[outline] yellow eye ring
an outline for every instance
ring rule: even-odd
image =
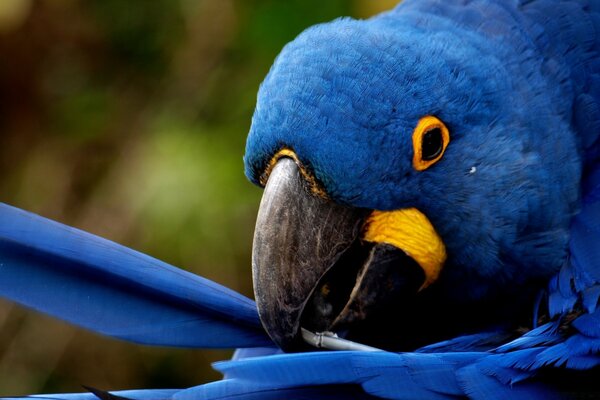
[[[443,122],[434,116],[428,115],[421,118],[414,130],[412,137],[414,154],[413,157],[413,166],[417,171],[421,171],[425,170],[442,158],[450,140],[449,131]]]

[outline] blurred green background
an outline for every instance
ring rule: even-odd
[[[242,156],[258,87],[281,47],[308,26],[342,16],[366,17],[392,7],[397,0],[129,0],[0,0],[0,201],[5,202],[119,242],[252,296],[250,257],[253,226],[261,191],[244,180]],[[2,300],[0,304],[0,395],[82,391],[81,384],[106,389],[185,387],[220,378],[210,367],[211,362],[230,357],[231,352],[151,348],[105,338],[28,311]]]

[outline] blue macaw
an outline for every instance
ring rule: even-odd
[[[393,10],[363,21],[342,19],[310,28],[283,49],[260,88],[244,160],[248,179],[265,188],[257,220],[252,262],[256,303],[214,283],[111,242],[6,205],[0,205],[0,294],[21,304],[103,334],[138,343],[187,347],[239,347],[234,359],[214,366],[226,376],[221,381],[186,389],[106,392],[45,396],[60,399],[278,399],[282,398],[431,399],[558,398],[600,392],[600,311],[597,307],[600,291],[600,0],[458,0],[454,1],[406,0]],[[309,351],[309,344],[342,351]]]

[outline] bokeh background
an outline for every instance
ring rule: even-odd
[[[258,86],[281,47],[310,25],[342,16],[363,18],[394,6],[395,0],[0,0],[0,200],[110,239],[216,281],[252,297],[250,259],[253,226],[261,191],[244,180],[242,158]],[[81,384],[104,389],[187,387],[220,378],[209,363],[230,357],[231,352],[143,347],[98,336],[0,300],[0,395],[82,391]]]

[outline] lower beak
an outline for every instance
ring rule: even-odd
[[[347,332],[357,323],[363,321],[379,309],[392,303],[407,301],[426,284],[426,273],[420,265],[395,245],[365,241],[365,224],[372,211],[342,206],[314,194],[295,161],[289,158],[281,158],[273,168],[266,184],[257,219],[252,258],[254,288],[259,314],[264,327],[274,342],[285,351],[298,351],[305,347],[301,337],[301,327],[316,332]]]

